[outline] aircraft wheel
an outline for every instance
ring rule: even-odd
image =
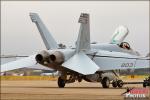
[[[117,86],[117,81],[113,81],[112,84],[112,85],[115,89]]]
[[[146,87],[147,86],[145,82],[143,83],[143,87]]]
[[[110,82],[109,78],[105,77],[104,79],[103,77],[101,84],[102,82],[102,87],[105,88],[109,88]]]
[[[122,80],[118,80],[117,82],[117,86],[120,88],[124,87],[123,86],[123,81]]]
[[[81,82],[82,80],[82,78],[80,78],[79,77],[78,82]]]
[[[60,76],[58,79],[58,84],[59,88],[64,88],[65,84],[65,80],[63,80]]]

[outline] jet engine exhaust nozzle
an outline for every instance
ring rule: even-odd
[[[56,56],[52,54],[51,56],[50,54],[50,59],[51,61],[55,61],[56,60]]]
[[[48,61],[48,58],[50,54],[48,54],[50,53],[44,50],[42,51],[38,54],[35,56],[36,61],[39,63],[41,63],[45,61]]]
[[[49,60],[53,62],[58,64],[62,64],[63,63],[65,58],[62,52],[58,51],[55,51],[54,53],[49,56]]]
[[[37,54],[35,58],[37,62],[39,62],[43,61],[43,56],[41,54]]]

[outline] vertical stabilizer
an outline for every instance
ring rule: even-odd
[[[58,48],[57,42],[55,41],[51,34],[46,27],[40,18],[37,13],[30,13],[30,15],[32,22],[34,22],[36,25],[38,29],[43,40],[45,45],[48,50],[50,49],[54,49]]]
[[[90,49],[90,25],[89,18],[89,14],[85,13],[81,13],[79,20],[79,23],[81,23],[78,37],[76,44],[76,52],[85,51]]]
[[[112,36],[110,43],[117,44],[121,44],[119,43],[123,42],[124,38],[125,39],[129,32],[127,27],[123,26],[119,26],[115,31],[113,35]]]

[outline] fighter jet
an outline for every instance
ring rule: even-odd
[[[123,86],[123,82],[119,77],[119,73],[118,75],[117,70],[124,69],[132,69],[149,68],[149,61],[150,61],[149,57],[144,57],[140,56],[138,52],[133,50],[127,42],[123,42],[123,41],[129,32],[127,27],[123,26],[119,26],[115,31],[109,43],[101,44],[103,43],[91,43],[90,38],[90,18],[89,14],[85,13],[81,13],[81,14],[78,21],[81,25],[80,26],[79,33],[76,43],[75,41],[76,47],[74,48],[61,48],[52,36],[40,18],[37,13],[30,13],[30,15],[32,22],[36,24],[37,27],[45,45],[47,49],[48,50],[43,50],[40,52],[34,55],[32,55],[24,59],[19,60],[7,63],[3,65],[1,65],[1,72],[27,67],[29,68],[37,63],[44,66],[50,70],[54,70],[59,71],[58,86],[58,87],[63,88],[68,83],[72,83],[76,81],[80,82],[84,80],[88,82],[97,82],[101,83],[103,88],[109,88],[111,82],[113,87],[121,87]]]

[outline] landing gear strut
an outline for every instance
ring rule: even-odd
[[[65,82],[66,84],[65,80],[60,77],[58,79],[58,84],[59,88],[64,88],[65,86]]]

